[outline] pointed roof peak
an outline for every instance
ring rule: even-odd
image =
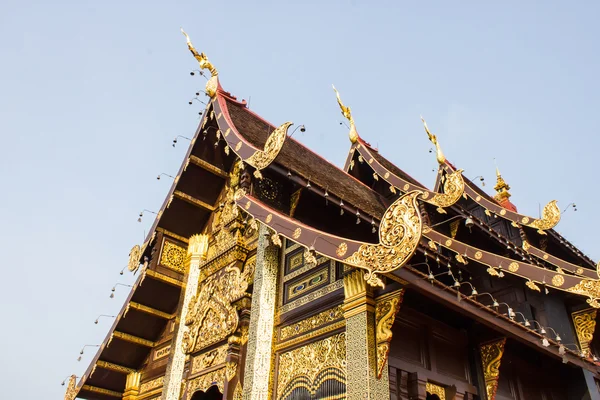
[[[359,137],[358,133],[357,133],[353,117],[352,116],[350,107],[344,105],[342,101],[339,93],[332,83],[332,87],[336,94],[338,104],[341,110],[342,115],[349,121],[350,125],[349,137],[351,142],[354,143],[358,142]]]

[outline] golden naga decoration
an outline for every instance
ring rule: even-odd
[[[380,223],[379,234],[380,245],[362,244],[357,251],[343,261],[346,263],[366,270],[365,279],[369,285],[384,287],[383,281],[376,275],[391,272],[403,266],[408,259],[412,256],[420,241],[422,234],[422,220],[418,208],[417,197],[424,192],[418,191],[413,191],[398,198],[385,212]]]
[[[64,400],[73,400],[77,397],[78,391],[76,386],[76,382],[77,378],[76,375],[71,375],[69,378],[68,385],[64,396]]]
[[[446,175],[443,184],[443,193],[437,193],[432,197],[424,200],[425,201],[438,207],[438,212],[441,209],[452,206],[463,196],[465,184],[462,174],[463,170],[460,169]],[[445,214],[445,211],[441,212]]]
[[[275,159],[281,150],[285,141],[289,127],[294,123],[291,122],[285,122],[271,133],[266,142],[263,150],[257,150],[249,157],[244,160],[247,163],[256,169],[254,173],[256,178],[261,179],[262,175],[259,171],[270,165]]]
[[[439,164],[444,164],[446,160],[444,155],[442,151],[436,136],[431,133],[424,118],[421,115],[421,119],[423,123],[426,132],[430,141],[435,145],[436,149],[436,157]]]
[[[396,316],[402,303],[404,292],[404,288],[400,290],[376,299],[376,308],[375,312],[376,324],[377,361],[377,378],[380,379],[385,368],[389,352],[390,344],[392,337],[392,327]]]
[[[214,97],[216,93],[218,85],[218,71],[208,59],[204,53],[199,53],[194,47],[187,33],[181,27],[181,31],[186,38],[187,44],[189,49],[196,59],[198,61],[200,69],[204,70],[205,69],[210,70],[211,76],[206,85],[206,92],[210,97]]]
[[[576,285],[566,289],[566,291],[589,297],[586,301],[591,307],[596,308],[600,308],[600,280],[583,279]]]
[[[188,328],[185,333],[182,344],[185,353],[191,353],[223,340],[237,329],[239,321],[238,313],[232,303],[243,297],[248,287],[248,283],[254,271],[254,263],[246,263],[243,273],[238,266],[231,265],[217,272],[205,279],[199,292],[190,302],[185,322]]]
[[[538,229],[538,231],[542,231],[550,229],[557,225],[560,220],[561,215],[560,210],[557,205],[557,201],[552,199],[549,203],[545,205],[542,211],[542,219],[536,219],[532,222],[527,225],[529,226]]]
[[[332,83],[332,87],[336,94],[338,104],[341,110],[342,115],[349,121],[350,125],[350,129],[349,136],[351,143],[356,143],[359,137],[357,132],[355,126],[354,120],[352,116],[350,107],[345,106],[342,101],[339,93]]]
[[[505,338],[499,340],[481,345],[480,349],[482,364],[484,371],[484,376],[486,387],[487,400],[494,400],[496,395],[498,384],[499,374],[499,370],[506,340]]]

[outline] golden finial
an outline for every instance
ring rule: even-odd
[[[336,94],[338,104],[341,110],[342,115],[349,121],[350,125],[350,130],[349,135],[351,143],[355,143],[358,139],[358,134],[356,130],[350,107],[345,106],[342,101],[339,93],[332,83],[332,87]]]
[[[426,132],[430,141],[435,145],[436,149],[436,156],[438,163],[443,164],[445,163],[445,157],[438,142],[436,135],[433,135],[430,131],[424,118],[421,115],[421,119],[423,123]]]
[[[206,69],[210,71],[211,77],[206,85],[206,91],[210,97],[214,97],[218,85],[217,80],[218,71],[208,59],[204,53],[199,53],[194,47],[190,39],[188,34],[181,27],[181,31],[184,35],[189,49],[198,62],[200,69]]]
[[[496,168],[497,182],[494,188],[497,192],[497,193],[494,197],[496,200],[501,201],[505,199],[507,199],[511,196],[510,192],[509,194],[510,186],[506,183],[502,177],[497,165],[496,164]]]

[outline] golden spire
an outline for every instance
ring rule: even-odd
[[[497,192],[497,193],[494,197],[496,200],[501,201],[507,199],[512,195],[509,193],[510,187],[503,179],[497,166],[496,167],[497,182],[494,188]]]
[[[341,110],[342,115],[348,120],[350,124],[350,128],[349,137],[351,142],[355,144],[358,139],[358,134],[356,130],[354,121],[352,116],[350,107],[345,106],[341,100],[339,93],[332,83],[332,87],[336,94],[337,100]]]
[[[436,156],[438,163],[443,164],[445,163],[445,157],[442,151],[436,136],[431,133],[424,118],[421,115],[421,119],[423,123],[426,132],[430,141],[435,145],[436,149]]]
[[[218,72],[216,68],[212,64],[204,53],[199,53],[194,47],[187,33],[181,27],[181,31],[184,35],[189,49],[198,62],[200,69],[206,69],[210,71],[211,77],[208,81],[206,85],[206,91],[211,98],[215,95],[218,84],[217,80]]]

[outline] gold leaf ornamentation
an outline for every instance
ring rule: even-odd
[[[386,365],[390,344],[392,337],[392,328],[396,315],[398,312],[402,303],[404,290],[402,289],[390,295],[386,295],[381,299],[376,299],[376,308],[375,312],[376,328],[377,356],[377,375],[378,379],[381,378],[384,369]]]
[[[403,188],[404,191],[408,191],[410,187],[410,186],[408,183],[404,185]]]
[[[292,236],[294,239],[298,239],[301,235],[302,231],[299,227],[295,229]]]
[[[583,279],[576,285],[567,289],[567,291],[573,293],[590,297],[587,302],[591,306],[595,308],[600,308],[600,302],[598,301],[600,298],[600,281],[598,280]]]
[[[272,220],[272,216],[273,218],[272,214],[268,214],[265,220],[265,221],[268,225]]]
[[[162,253],[161,253],[160,264],[168,268],[181,273],[185,273],[185,262],[187,253],[187,249],[177,245],[170,241],[166,240],[163,243]]]
[[[519,269],[519,264],[516,262],[511,262],[508,267],[509,271],[514,272],[518,271]]]
[[[385,179],[388,179],[390,175],[389,171],[385,173],[384,176]]]
[[[280,340],[284,341],[292,337],[297,336],[316,329],[335,321],[343,319],[343,313],[342,306],[340,305],[328,310],[327,310],[293,324],[281,328],[280,335]]]
[[[322,382],[317,379],[320,373],[326,370],[336,373],[329,377],[345,383],[346,370],[347,366],[346,361],[346,333],[341,333],[284,353],[279,356],[279,373],[277,385],[277,399],[284,398],[297,387],[303,387],[309,390],[309,392],[315,392]]]
[[[403,266],[415,251],[422,236],[422,221],[418,208],[417,197],[423,193],[419,191],[412,191],[398,198],[385,212],[380,222],[379,237],[380,244],[376,245],[368,244],[362,244],[357,251],[343,261],[344,262],[368,271],[364,278],[372,286],[384,286],[382,281],[377,274],[390,272]]]
[[[236,374],[237,370],[237,363],[233,361],[229,361],[226,365],[226,377],[227,381],[231,381]]]
[[[428,243],[429,248],[435,251],[437,251],[437,246],[434,242],[430,240]]]
[[[506,209],[502,209],[501,211],[500,209],[500,215],[503,216],[506,214]]]
[[[565,281],[564,276],[563,276],[559,274],[557,275],[555,275],[552,279],[552,284],[557,287],[559,287],[563,285]]]
[[[245,206],[245,209],[248,210],[251,206],[251,201],[248,201]]]
[[[241,149],[242,145],[242,142],[240,141],[236,144],[235,149],[236,153],[237,152]]]
[[[596,320],[597,310],[589,309],[573,313],[572,316],[573,321],[576,331],[581,350],[587,354],[589,350],[589,345],[593,339],[596,325]]]
[[[211,372],[189,380],[187,390],[187,395],[185,400],[190,400],[195,392],[200,391],[207,391],[211,386],[216,385],[221,392],[221,394],[224,390],[224,385],[226,377],[226,368],[221,368]]]
[[[475,258],[475,259],[479,260],[481,259],[483,255],[481,251],[477,251],[474,256]]]
[[[456,260],[461,263],[466,265],[467,263],[467,262],[463,257],[461,254],[457,253],[455,256]]]
[[[499,276],[499,272],[494,268],[492,267],[488,267],[487,270],[488,274],[492,276]]]
[[[340,243],[336,251],[336,254],[339,256],[337,257],[342,257],[346,254],[348,247],[346,243],[345,242],[341,242],[343,243]]]
[[[436,193],[428,202],[440,208],[446,208],[451,206],[454,204],[460,199],[464,192],[465,184],[462,175],[463,170],[458,170],[446,175],[446,176],[443,186],[443,193]]]
[[[141,248],[140,246],[136,244],[137,245],[133,246],[129,254],[128,269],[129,271],[134,272],[138,269],[140,264],[139,261],[141,257],[142,253]]]
[[[552,228],[556,226],[560,220],[560,210],[557,205],[557,201],[554,200],[546,204],[542,212],[542,218],[534,220],[534,221],[528,225],[539,230],[547,230]]]
[[[529,220],[530,221],[529,217],[523,217],[521,221],[521,223],[526,224],[528,224]]]
[[[278,234],[276,233],[275,233],[271,235],[271,241],[275,246],[282,247],[282,242]]]
[[[244,160],[246,162],[258,170],[262,170],[271,164],[275,159],[279,153],[287,137],[287,132],[292,123],[293,122],[286,122],[274,130],[269,136],[266,142],[263,150],[256,150],[251,156]]]
[[[448,239],[445,241],[445,245],[449,247],[450,246],[452,245],[452,240],[450,239]]]
[[[218,71],[208,59],[204,53],[199,53],[194,47],[188,35],[181,28],[181,32],[185,35],[188,47],[190,51],[198,62],[200,70],[206,69],[210,71],[212,77],[208,80],[205,88],[206,92],[211,98],[215,96],[218,86],[218,82],[217,78],[218,74]],[[211,119],[214,118],[214,111],[211,114]]]
[[[532,290],[539,292],[541,292],[541,290],[539,286],[534,282],[532,280],[528,280],[526,283],[526,286]]]

